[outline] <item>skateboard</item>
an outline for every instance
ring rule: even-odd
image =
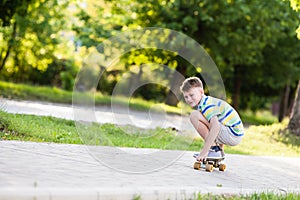
[[[219,158],[212,157],[208,157],[210,158],[206,158],[206,160],[201,162],[197,161],[194,164],[194,169],[197,170],[204,169],[209,172],[212,172],[214,168],[219,168],[219,171],[225,171],[226,167],[226,164],[220,163],[226,158],[224,157],[217,157]],[[198,155],[194,155],[195,159],[197,156]]]

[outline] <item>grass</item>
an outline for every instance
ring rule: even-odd
[[[268,125],[279,122],[278,121],[278,119],[274,116],[272,115],[270,111],[266,110],[261,110],[258,112],[253,112],[249,110],[245,110],[240,113],[242,120],[248,124],[255,125]]]
[[[165,129],[159,128],[151,130],[146,130],[137,128],[130,126],[124,126],[120,127],[112,124],[102,124],[102,125],[95,123],[84,125],[86,124],[78,124],[76,125],[74,121],[55,118],[51,117],[17,114],[11,114],[1,111],[0,114],[0,138],[4,140],[20,140],[24,141],[47,142],[78,144],[100,145],[109,146],[132,147],[170,149],[185,149],[192,139],[181,136],[176,136],[177,132],[170,129]]]
[[[257,126],[253,125],[248,128],[241,144],[236,147],[227,147],[232,151],[237,150],[237,154],[239,151],[243,151],[243,154],[254,155],[265,155],[288,156],[299,157],[300,153],[300,138],[290,133],[286,128],[288,123],[287,118],[281,123],[276,123],[269,125],[259,125]]]
[[[285,194],[281,194],[269,193],[261,192],[263,193],[258,193],[246,195],[225,195],[227,194],[219,195],[208,194],[202,195],[204,194],[199,194],[193,199],[200,200],[299,200],[300,198],[300,194],[291,193]]]
[[[61,103],[72,103],[72,92],[62,90],[55,87],[50,87],[32,86],[24,84],[18,84],[0,81],[0,91],[1,91],[0,95],[5,98],[11,99],[24,100],[24,99],[29,100],[34,100],[47,101]]]
[[[194,200],[299,200],[300,198],[300,194],[290,193],[286,194],[282,194],[268,193],[263,192],[261,193],[257,193],[245,195],[234,195],[224,194],[220,195],[208,194],[200,194],[195,195]],[[134,200],[142,200],[141,196],[138,195],[133,197]]]
[[[47,142],[63,143],[78,144],[82,144],[82,143],[76,131],[75,125],[74,121],[64,120],[52,117],[41,117],[30,115],[9,114],[1,111],[0,114],[0,131],[1,139],[8,140],[20,140],[24,141]]]
[[[120,126],[112,124],[101,124],[93,123],[87,124],[81,123],[76,125],[74,121],[50,117],[19,114],[11,114],[1,111],[0,114],[0,138],[4,140],[20,140],[25,141],[48,142],[76,144],[100,145],[107,146],[133,147],[181,150],[199,151],[203,143],[202,139],[190,137],[194,133],[183,133],[170,129],[157,128],[152,130],[147,130],[131,126]],[[243,140],[241,144],[235,147],[226,147],[226,153],[250,155],[300,156],[300,138],[290,134],[285,129],[287,122],[283,123],[277,123],[270,125],[251,126],[247,129]],[[267,144],[268,148],[265,148]]]

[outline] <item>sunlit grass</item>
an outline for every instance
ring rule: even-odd
[[[240,145],[234,147],[230,147],[226,148],[229,152],[234,151],[239,152],[243,154],[256,155],[261,155],[284,156],[293,156],[295,157],[300,156],[300,138],[290,133],[286,128],[288,123],[287,118],[281,123],[276,123],[269,125],[256,125],[258,126],[252,125],[246,129],[244,138]]]
[[[24,84],[18,84],[0,81],[0,93],[1,97],[8,98],[8,99],[27,100],[33,100],[46,101],[62,103],[71,103],[72,101],[72,94],[71,92],[62,90],[58,88],[52,87],[33,86]]]
[[[99,145],[108,146],[131,147],[147,148],[170,149],[179,149],[183,150],[189,147],[189,145],[192,139],[181,136],[175,131],[171,129],[166,129],[158,128],[149,130],[128,126],[119,126],[111,124],[101,124],[93,123],[85,125],[83,124],[77,124],[71,120],[67,120],[51,117],[17,114],[11,114],[1,111],[0,112],[0,138],[4,140],[20,140],[24,141],[47,142],[78,144]]]
[[[240,113],[242,120],[249,124],[256,125],[263,125],[272,124],[278,122],[278,120],[276,116],[272,115],[272,113],[268,110],[261,110],[254,112],[253,112],[249,110],[247,110],[240,112]]]

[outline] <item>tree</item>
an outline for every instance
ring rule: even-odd
[[[18,9],[13,15],[9,15],[10,19],[9,22],[5,21],[6,26],[1,28],[2,37],[0,37],[0,49],[1,53],[0,57],[1,69],[5,68],[7,70],[2,70],[1,74],[4,78],[18,82],[25,81],[29,81],[32,71],[36,70],[42,72],[46,71],[49,65],[58,59],[64,59],[68,51],[73,49],[65,46],[67,45],[63,41],[62,30],[67,31],[67,21],[65,11],[68,7],[68,1],[63,1],[51,0],[47,1],[41,0],[36,0],[34,1],[21,1],[24,2],[32,2],[22,7],[22,12],[16,12],[21,9]],[[13,1],[5,1],[9,3]]]
[[[268,67],[264,66],[267,62],[264,52],[267,47],[273,47],[273,54],[281,50],[281,45],[277,42],[283,38],[289,38],[293,37],[293,30],[299,17],[289,10],[289,6],[284,2],[277,0],[275,1],[234,1],[230,4],[226,4],[226,9],[222,10],[223,16],[214,18],[215,29],[211,33],[212,37],[208,42],[216,61],[217,61],[224,79],[227,90],[232,94],[232,103],[236,108],[240,107],[245,108],[253,95],[260,96],[266,96],[274,95],[273,91],[280,90],[288,80],[281,77],[268,76],[268,70],[274,70],[280,74],[290,72],[285,69],[286,65],[279,65],[273,62],[274,65]],[[277,58],[271,57],[269,61],[275,59],[282,61],[286,58],[279,54]],[[271,84],[279,80],[282,84]],[[265,81],[269,77],[274,81]],[[217,41],[212,39],[217,37]],[[216,12],[214,16],[218,16]],[[253,88],[257,88],[254,92]],[[259,105],[258,101],[256,104]]]
[[[25,17],[27,15],[27,11],[29,6],[34,3],[34,0],[19,0],[13,1],[1,0],[0,3],[1,4],[0,11],[0,20],[1,28],[3,32],[7,31],[7,27],[11,26],[12,27],[10,32],[7,37],[4,33],[3,38],[5,42],[7,47],[5,51],[5,49],[1,49],[0,56],[0,72],[4,67],[6,62],[14,45],[14,42],[17,35],[17,25],[15,20],[13,20],[17,15],[21,17]]]
[[[278,120],[282,121],[285,116],[289,115],[290,101],[290,95],[294,90],[290,89],[295,87],[295,85],[298,81],[299,77],[300,56],[298,52],[300,51],[300,44],[298,40],[295,35],[294,31],[286,30],[283,35],[281,39],[276,42],[274,46],[269,45],[263,50],[264,60],[262,69],[262,73],[266,75],[263,80],[259,81],[259,84],[264,87],[268,86],[269,90],[265,93],[267,93],[280,96],[280,104],[278,116]]]
[[[298,11],[300,8],[300,0],[290,0],[291,6],[295,11]]]
[[[289,124],[288,125],[288,129],[293,133],[299,136],[300,136],[300,81],[299,79],[296,93],[296,94],[292,111],[290,118]],[[300,9],[300,0],[289,0],[291,1],[291,5],[294,10],[297,11]],[[299,28],[297,30],[298,35],[298,39],[300,39],[300,25]]]
[[[80,23],[73,28],[78,34],[78,39],[87,47],[96,46],[102,41],[120,31],[121,32],[142,27],[160,27],[178,31],[191,37],[201,44],[215,61],[222,75],[228,95],[235,107],[258,109],[264,105],[267,99],[279,96],[278,91],[283,89],[287,83],[293,84],[294,80],[292,76],[297,69],[295,62],[297,55],[296,45],[290,39],[294,37],[294,28],[299,18],[290,8],[287,3],[280,0],[270,1],[258,1],[238,0],[234,1],[222,0],[189,0],[179,0],[165,1],[153,0],[149,1],[137,0],[127,0],[117,1],[112,0],[103,2],[88,1],[87,8],[78,13]],[[114,82],[133,66],[141,66],[149,61],[169,65],[173,60],[177,63],[171,66],[185,76],[195,75],[201,76],[201,66],[196,69],[178,56],[172,56],[166,57],[163,51],[138,50],[130,52],[122,57],[120,61],[123,65],[117,66],[118,73],[112,73]],[[179,87],[181,80],[176,77],[169,76],[169,80],[172,85],[172,91],[168,92],[166,102],[175,106],[178,102],[173,93],[174,89]],[[144,69],[133,72],[137,77],[141,78],[140,74]],[[108,71],[101,77],[111,77]],[[144,54],[148,59],[139,60]],[[260,90],[254,92],[253,87]],[[175,42],[168,38],[170,43]],[[281,78],[284,73],[286,78]],[[182,51],[188,50],[188,46]],[[273,54],[277,55],[275,60]],[[161,92],[157,88],[157,93]],[[293,46],[286,45],[287,43]]]
[[[224,80],[227,89],[232,96],[232,103],[236,108],[240,106],[240,101],[242,95],[250,98],[248,94],[253,93],[253,86],[258,84],[264,77],[264,57],[263,52],[266,47],[274,45],[283,37],[293,37],[290,33],[298,18],[296,15],[291,12],[288,5],[280,0],[272,1],[253,1],[239,0],[235,1],[219,0],[212,1],[206,0],[198,0],[186,1],[182,0],[166,1],[155,1],[147,2],[140,0],[136,0],[131,4],[126,1],[122,1],[125,5],[115,4],[115,7],[119,9],[126,5],[131,5],[128,11],[136,17],[124,25],[129,27],[133,24],[141,26],[161,27],[168,28],[179,31],[193,38],[206,48],[218,65]],[[189,66],[180,66],[182,72],[189,72]],[[275,68],[280,72],[286,70],[281,66]],[[171,81],[176,87],[178,80],[175,76],[174,81]],[[283,84],[273,90],[280,90],[285,84]],[[266,87],[274,87],[271,85],[265,84]],[[181,63],[178,63],[178,70]],[[174,100],[171,104],[174,105]]]
[[[288,126],[288,129],[293,133],[299,136],[300,136],[300,80],[299,80],[297,89],[294,103],[290,119]]]
[[[28,6],[34,2],[34,0],[16,0],[12,1],[6,0],[1,0],[0,3],[1,7],[0,8],[0,12],[1,26],[3,27],[8,26],[11,24],[11,20],[13,19],[16,14],[23,17],[26,16],[27,12]]]

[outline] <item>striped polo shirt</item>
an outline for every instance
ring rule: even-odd
[[[232,134],[236,136],[242,136],[244,135],[244,131],[243,124],[238,114],[234,108],[226,102],[220,99],[215,98],[210,96],[203,95],[203,96],[198,106],[198,109],[204,116],[208,121],[214,116],[218,117],[219,122],[228,127]]]

